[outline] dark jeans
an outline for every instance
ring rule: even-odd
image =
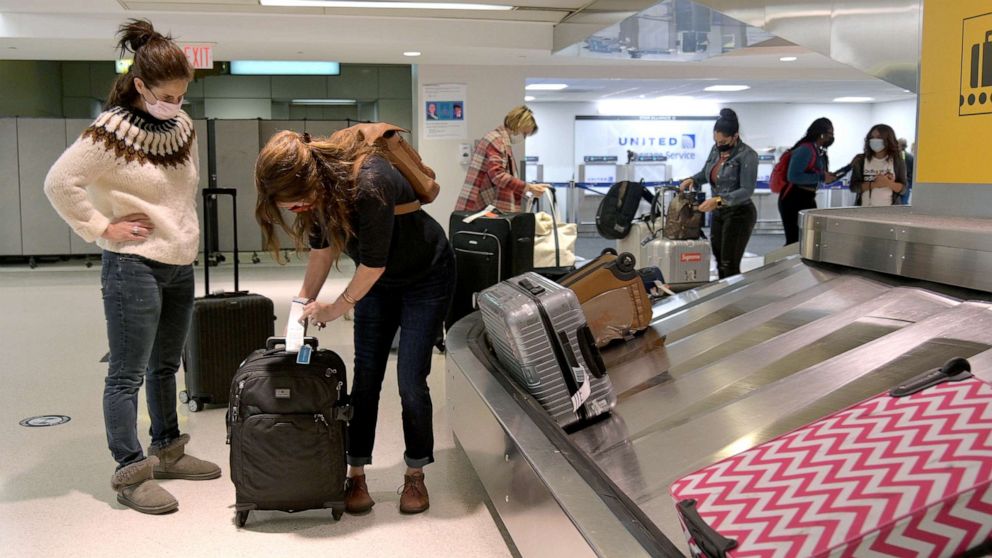
[[[778,206],[786,238],[786,245],[794,243],[799,241],[799,222],[798,220],[799,212],[808,209],[814,209],[817,207],[815,198],[816,192],[794,186],[793,185],[785,196],[779,195]]]
[[[452,254],[445,264],[433,268],[430,274],[415,283],[403,286],[376,285],[355,307],[354,325],[355,353],[354,383],[351,394],[354,416],[349,425],[347,464],[354,466],[371,464],[381,388],[392,343],[398,327],[400,331],[397,363],[398,383],[402,409],[402,421],[405,444],[404,458],[408,467],[418,468],[434,462],[433,409],[427,380],[431,366],[432,352],[437,340],[454,291],[456,273]]]
[[[750,200],[745,204],[738,206],[718,208],[714,211],[711,228],[711,243],[713,254],[717,261],[719,278],[723,278],[740,273],[740,264],[757,219],[757,213],[755,205]]]
[[[168,265],[137,256],[104,251],[103,255],[101,280],[110,354],[109,369],[105,384],[103,405],[108,445],[120,468],[145,458],[137,434],[138,390],[147,377],[146,397],[151,426],[150,430],[152,446],[161,446],[180,436],[176,407],[176,375],[192,314],[194,295],[194,278],[192,265]]]

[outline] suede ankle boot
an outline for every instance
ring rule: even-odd
[[[345,484],[346,491],[345,498],[346,511],[350,514],[361,514],[366,513],[371,510],[375,503],[371,497],[366,482],[365,474],[347,478]]]
[[[402,488],[400,503],[400,512],[407,514],[414,514],[426,511],[429,507],[429,496],[424,481],[425,475],[422,473],[415,473],[411,475],[404,475],[404,484]]]
[[[154,469],[154,478],[162,479],[209,480],[221,477],[221,470],[216,464],[202,460],[185,453],[185,447],[190,440],[189,434],[184,434],[163,447],[152,447],[148,450],[150,455],[158,457],[159,463]]]
[[[172,495],[153,480],[153,468],[157,465],[159,460],[152,455],[140,461],[126,466],[116,471],[112,478],[111,484],[113,489],[117,492],[117,500],[122,504],[142,513],[157,515],[167,513],[178,509],[178,503]]]

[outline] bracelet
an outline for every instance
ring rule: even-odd
[[[353,306],[357,305],[358,301],[353,298],[348,294],[347,289],[346,289],[341,293],[341,298],[347,303]]]

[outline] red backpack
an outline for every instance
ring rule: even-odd
[[[792,153],[795,149],[790,149],[784,153],[774,167],[770,176],[769,185],[771,192],[778,194],[784,197],[788,192],[792,185],[787,179],[789,166]],[[817,157],[817,150],[810,144],[801,144],[804,145],[810,145],[813,156],[806,170],[808,172],[815,169]]]

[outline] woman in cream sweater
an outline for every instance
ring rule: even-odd
[[[46,177],[45,192],[58,213],[80,237],[103,248],[101,280],[110,353],[103,403],[107,441],[118,468],[111,479],[119,502],[143,513],[160,514],[178,509],[178,502],[152,479],[173,478],[204,480],[220,477],[220,467],[184,453],[189,436],[179,432],[175,378],[191,319],[194,296],[193,262],[197,255],[199,231],[195,200],[198,183],[197,148],[192,123],[180,106],[194,71],[172,38],[157,33],[148,21],[133,20],[120,27],[118,47],[135,52],[130,72],[118,78],[109,95],[106,109],[59,158]],[[147,378],[146,394],[151,424],[151,445],[146,458],[137,434],[138,390]]]

